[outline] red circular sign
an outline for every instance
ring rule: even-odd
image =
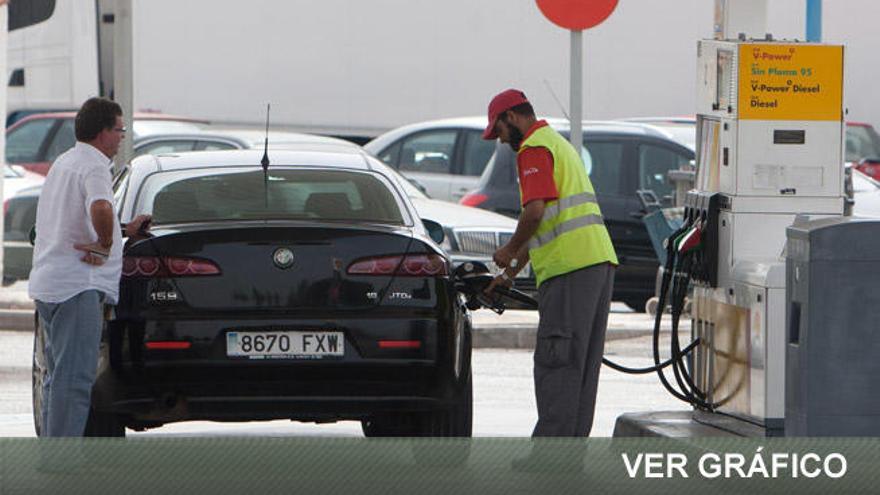
[[[550,21],[559,26],[571,30],[584,30],[594,27],[607,19],[616,8],[619,0],[536,0],[538,6],[541,11]]]

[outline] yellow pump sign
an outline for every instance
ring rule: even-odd
[[[843,46],[804,45],[775,43],[771,44],[744,44],[739,46],[739,100],[738,115],[740,119],[757,120],[785,120],[842,121],[843,103]]]

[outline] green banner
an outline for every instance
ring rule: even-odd
[[[242,438],[104,439],[0,439],[0,494],[73,493],[160,494],[178,493],[197,494],[343,493],[470,494],[555,494],[579,493],[674,494],[783,493],[787,494],[874,493],[880,489],[877,472],[880,465],[880,441],[873,439],[741,439],[715,438],[658,439],[451,439]]]

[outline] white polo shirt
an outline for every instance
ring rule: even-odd
[[[91,221],[90,206],[96,200],[106,200],[113,204],[112,180],[110,160],[96,148],[83,142],[77,142],[75,146],[57,158],[50,169],[41,191],[36,216],[36,239],[29,282],[29,295],[33,299],[49,303],[63,302],[86,290],[96,289],[105,293],[109,302],[115,305],[118,295],[122,264],[122,237],[118,219],[114,210],[113,243],[109,257],[102,266],[89,265],[81,260],[85,253],[74,248],[74,244],[86,244],[96,242],[98,238]]]

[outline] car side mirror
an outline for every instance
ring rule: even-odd
[[[442,244],[445,238],[445,233],[443,228],[440,224],[432,220],[428,220],[422,219],[423,224],[427,230],[430,238],[437,244]]]

